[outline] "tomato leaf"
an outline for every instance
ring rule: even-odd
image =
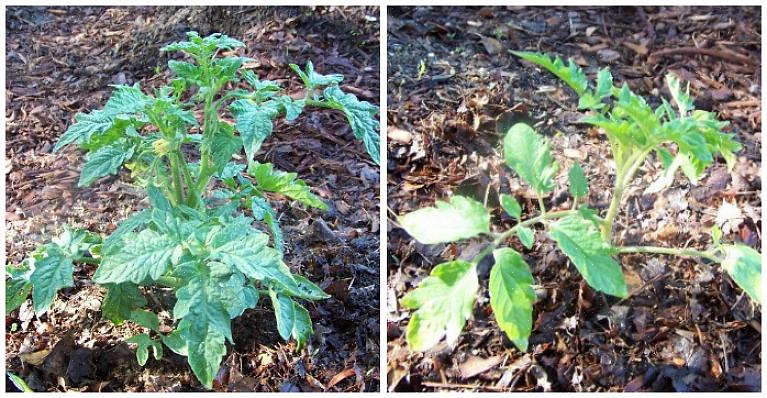
[[[523,123],[517,123],[508,130],[503,140],[503,150],[506,164],[513,170],[540,195],[550,192],[554,188],[553,178],[558,169],[558,165],[553,161],[550,144],[540,136],[529,126]]]
[[[733,245],[722,245],[722,249],[726,256],[721,266],[725,269],[736,284],[748,294],[750,298],[761,305],[761,256],[759,252],[745,245],[739,244]]]
[[[411,349],[415,351],[425,351],[434,346],[444,337],[449,345],[454,345],[467,320],[471,316],[478,287],[478,282],[475,264],[459,261],[454,261],[438,265],[432,270],[431,274],[420,283],[416,289],[410,292],[402,298],[401,302],[404,308],[415,310],[408,325],[406,336]]]
[[[470,238],[482,234],[490,233],[490,215],[487,209],[480,203],[470,198],[461,196],[453,196],[449,202],[436,201],[435,207],[421,209],[399,217],[399,223],[406,231],[420,242],[426,244],[432,244]]]
[[[618,297],[627,297],[628,293],[621,267],[613,258],[614,248],[602,239],[600,232],[594,223],[579,215],[571,215],[560,219],[550,225],[550,235],[558,244],[560,249],[567,255],[590,286],[596,290]]]
[[[531,285],[535,282],[527,264],[519,253],[509,248],[494,250],[495,264],[491,270],[489,285],[491,307],[499,326],[520,351],[526,351],[528,347],[528,338],[532,330],[532,312],[536,297]]]

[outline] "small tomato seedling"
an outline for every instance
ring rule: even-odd
[[[41,317],[50,307],[60,289],[73,286],[74,263],[98,264],[93,280],[107,290],[102,306],[102,315],[118,325],[128,320],[148,329],[149,333],[133,336],[126,341],[137,345],[138,363],[145,364],[150,353],[159,360],[165,347],[187,358],[192,370],[203,386],[210,388],[226,350],[226,342],[232,343],[231,321],[256,305],[261,297],[268,296],[274,309],[279,335],[286,340],[293,338],[299,348],[305,345],[313,332],[309,313],[298,300],[317,300],[329,297],[323,290],[303,276],[292,274],[283,260],[283,241],[277,215],[268,200],[267,193],[282,195],[309,207],[325,210],[326,206],[296,174],[274,169],[273,164],[256,162],[254,157],[273,130],[273,119],[282,117],[291,122],[308,108],[333,109],[344,113],[356,138],[360,139],[373,160],[378,164],[379,144],[377,107],[342,91],[339,85],[344,76],[317,74],[310,61],[304,69],[290,65],[305,85],[306,95],[299,100],[283,94],[275,81],[260,80],[253,71],[242,68],[249,59],[228,54],[245,44],[220,33],[202,38],[195,32],[189,32],[187,41],[168,44],[161,51],[185,53],[188,61],[172,60],[167,64],[176,77],[149,95],[137,86],[117,86],[103,109],[76,115],[76,122],[59,138],[54,151],[74,143],[87,152],[78,185],[87,187],[102,177],[116,173],[124,164],[138,185],[146,189],[151,206],[121,221],[114,233],[104,238],[86,231],[67,229],[49,243],[40,246],[18,266],[6,266],[6,314],[22,305],[31,291],[34,312]],[[159,318],[149,308],[140,287],[157,286],[173,288],[177,301],[172,309],[173,331],[161,333]],[[231,161],[244,149],[247,165]],[[269,234],[255,227],[256,222],[263,222]],[[233,124],[220,116],[226,109]],[[243,79],[249,89],[235,88]],[[209,194],[212,181],[220,182]]]
[[[484,235],[493,238],[492,242],[470,261],[453,261],[437,265],[417,287],[401,299],[403,307],[414,311],[407,327],[406,338],[412,350],[424,352],[444,338],[452,346],[471,315],[479,285],[476,267],[482,259],[491,254],[495,261],[489,280],[490,304],[498,325],[519,350],[526,351],[533,324],[534,278],[523,256],[511,247],[499,248],[515,235],[526,248],[531,249],[535,235],[530,227],[540,224],[591,287],[608,295],[625,298],[629,294],[618,257],[630,253],[662,254],[703,258],[713,263],[718,263],[755,303],[761,303],[761,254],[744,244],[721,244],[721,231],[713,229],[714,243],[705,250],[648,246],[616,246],[613,241],[613,227],[625,190],[650,154],[655,153],[663,162],[665,170],[659,179],[648,187],[647,192],[656,192],[668,188],[679,168],[692,183],[696,183],[717,155],[721,155],[731,171],[741,145],[729,134],[721,132],[728,123],[718,121],[713,113],[695,109],[688,88],[683,90],[676,76],[668,75],[665,79],[674,105],[663,99],[662,104],[654,109],[625,85],[615,88],[609,68],[602,69],[597,75],[595,85],[588,81],[584,72],[572,61],[566,66],[561,59],[530,52],[513,52],[519,57],[542,67],[563,80],[579,97],[578,109],[590,112],[581,122],[599,127],[606,135],[617,170],[611,202],[604,218],[585,204],[576,205],[588,193],[588,181],[582,167],[576,163],[568,172],[569,190],[573,198],[570,210],[546,211],[543,200],[555,188],[554,179],[560,169],[552,155],[549,142],[526,124],[515,124],[508,129],[503,140],[504,161],[537,195],[541,213],[523,221],[521,206],[511,195],[502,194],[499,199],[501,206],[517,223],[509,229],[501,232],[491,231],[491,212],[475,199],[455,195],[447,202],[437,202],[435,206],[414,211],[399,218],[400,225],[419,242],[429,244],[455,241]]]

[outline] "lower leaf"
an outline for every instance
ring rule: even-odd
[[[594,222],[585,218],[581,214],[564,217],[550,225],[550,235],[558,244],[561,250],[567,255],[590,286],[596,290],[618,297],[628,297],[628,292],[621,266],[612,258],[613,248],[603,240],[599,231]]]
[[[407,339],[412,350],[419,351],[424,351],[434,346],[444,337],[449,345],[455,344],[461,331],[472,312],[478,287],[478,281],[475,264],[461,261],[454,261],[438,265],[432,270],[431,275],[423,280],[416,289],[404,296],[401,302],[405,308],[417,310],[410,319],[407,330]]]
[[[726,256],[722,264],[723,267],[737,284],[741,288],[757,303],[761,303],[761,256],[759,252],[745,245],[737,244],[735,245],[723,245],[722,247]]]
[[[520,351],[526,351],[528,347],[528,338],[532,330],[532,315],[533,307],[536,297],[535,293],[531,286],[535,282],[527,264],[519,253],[511,248],[494,250],[495,264],[491,270],[489,285],[491,306],[499,326]]]

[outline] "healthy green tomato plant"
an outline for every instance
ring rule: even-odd
[[[741,145],[733,140],[733,135],[721,132],[728,123],[717,121],[713,113],[695,109],[688,88],[683,91],[677,78],[672,75],[667,76],[666,82],[676,109],[665,98],[655,110],[626,86],[615,87],[609,70],[605,68],[598,73],[595,87],[588,81],[584,72],[571,61],[567,67],[558,57],[553,60],[545,55],[527,52],[513,52],[518,56],[550,71],[570,86],[580,98],[578,108],[590,112],[582,121],[600,128],[606,134],[617,170],[611,203],[603,218],[585,204],[576,204],[588,193],[588,181],[581,166],[576,162],[568,172],[569,190],[573,198],[570,210],[545,211],[544,198],[555,188],[554,180],[559,168],[552,155],[549,142],[526,124],[515,124],[506,132],[503,142],[504,162],[537,194],[540,212],[532,218],[521,220],[522,208],[515,198],[507,194],[500,195],[500,205],[517,223],[509,229],[498,233],[491,230],[491,212],[481,203],[463,196],[454,196],[447,202],[437,202],[435,206],[414,211],[399,218],[400,225],[420,243],[433,244],[471,238],[483,235],[493,239],[472,261],[453,261],[437,265],[418,286],[400,300],[404,308],[414,310],[407,328],[406,337],[412,350],[423,351],[433,347],[444,337],[450,346],[455,343],[473,309],[479,284],[476,268],[482,259],[491,254],[495,260],[489,279],[490,304],[498,325],[519,350],[526,351],[533,324],[533,308],[536,298],[533,288],[535,280],[522,254],[509,247],[499,248],[515,235],[524,247],[531,250],[535,237],[532,226],[540,224],[592,288],[609,295],[624,298],[630,295],[617,257],[631,253],[646,253],[696,257],[720,264],[738,286],[757,303],[761,302],[761,254],[743,244],[725,244],[721,242],[722,232],[716,227],[712,232],[713,244],[705,250],[649,246],[617,246],[614,241],[613,227],[625,190],[650,154],[654,153],[662,160],[665,170],[660,178],[648,188],[648,192],[657,192],[669,186],[680,168],[693,184],[697,182],[716,154],[721,154],[731,170]]]
[[[99,265],[92,279],[107,289],[102,306],[102,315],[118,325],[127,320],[147,328],[150,333],[133,336],[127,341],[137,345],[137,361],[145,365],[150,351],[159,360],[164,346],[187,358],[192,370],[205,387],[210,388],[226,350],[226,341],[232,342],[231,321],[256,305],[262,295],[268,296],[274,309],[279,335],[287,341],[292,337],[301,349],[313,333],[309,312],[297,301],[329,298],[319,287],[302,276],[292,274],[283,260],[283,241],[277,215],[269,203],[267,193],[285,196],[306,206],[325,210],[326,206],[296,174],[276,170],[272,164],[255,162],[254,156],[273,129],[273,120],[281,115],[292,122],[307,108],[325,108],[344,112],[356,138],[360,139],[374,161],[378,163],[378,108],[340,90],[341,75],[320,75],[309,62],[304,70],[292,64],[306,88],[306,95],[298,100],[282,94],[280,86],[274,81],[261,80],[243,65],[248,59],[227,54],[245,44],[219,33],[204,38],[191,31],[187,40],[162,47],[164,52],[184,52],[190,61],[171,60],[168,64],[176,78],[150,95],[136,86],[117,86],[103,109],[75,116],[76,122],[59,138],[55,151],[74,143],[87,152],[78,185],[86,186],[127,166],[138,185],[146,189],[151,207],[125,218],[106,239],[87,231],[67,229],[52,241],[39,247],[18,266],[6,266],[6,314],[20,306],[31,292],[34,312],[41,317],[50,307],[60,289],[73,286],[73,268],[75,263]],[[141,286],[163,286],[173,289],[177,300],[172,310],[173,331],[161,331],[159,317],[149,310]],[[234,162],[243,149],[247,164]],[[221,117],[222,110],[228,110],[232,123]],[[236,88],[241,79],[249,86],[248,90]],[[262,222],[269,234],[256,227],[256,222]],[[220,182],[209,192],[212,182]]]

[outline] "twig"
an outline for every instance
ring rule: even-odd
[[[656,51],[648,58],[648,63],[657,63],[656,58],[665,56],[682,54],[689,55],[704,55],[721,59],[732,62],[746,64],[750,66],[757,66],[758,62],[744,56],[731,51],[718,50],[712,49],[692,47],[681,47],[677,48],[673,48]]]
[[[435,382],[425,381],[421,383],[426,387],[447,388],[452,389],[456,388],[471,389],[476,389],[493,391],[500,392],[507,392],[510,390],[507,388],[481,385],[461,384],[449,383]]]

